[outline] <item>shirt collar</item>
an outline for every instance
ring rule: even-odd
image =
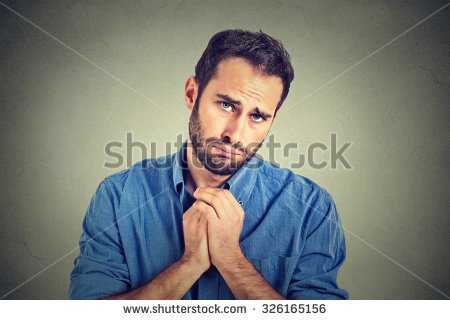
[[[243,206],[247,203],[255,184],[259,167],[262,165],[261,160],[255,156],[254,156],[246,162],[228,181],[224,183],[221,187],[230,190],[241,206]],[[174,187],[178,194],[183,190],[184,184],[183,170],[187,170],[187,158],[186,154],[187,150],[187,139],[183,144],[178,152],[173,155],[172,167]]]
[[[187,139],[182,145],[178,152],[173,155],[172,167],[173,177],[173,181],[175,189],[178,194],[183,190],[184,184],[184,179],[183,174],[184,170],[188,170],[186,153]]]

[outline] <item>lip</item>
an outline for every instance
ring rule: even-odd
[[[222,155],[229,157],[239,155],[239,154],[231,152],[225,149],[215,146],[212,148],[214,148]]]

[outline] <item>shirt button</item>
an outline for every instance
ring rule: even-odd
[[[242,202],[244,201],[240,200],[237,202],[241,205],[244,203]]]

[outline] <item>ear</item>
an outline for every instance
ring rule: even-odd
[[[198,84],[197,80],[194,76],[190,76],[187,80],[185,86],[185,94],[184,96],[187,108],[192,111],[194,105],[197,97],[198,91]]]

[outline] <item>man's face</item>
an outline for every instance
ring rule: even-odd
[[[283,88],[282,80],[275,76],[266,76],[255,70],[253,66],[243,59],[239,58],[230,58],[221,62],[217,67],[216,74],[208,83],[201,94],[201,98],[196,100],[192,112],[189,123],[189,134],[195,154],[202,165],[211,172],[218,175],[232,175],[256,153],[268,133],[274,119],[276,107],[280,99]]]

